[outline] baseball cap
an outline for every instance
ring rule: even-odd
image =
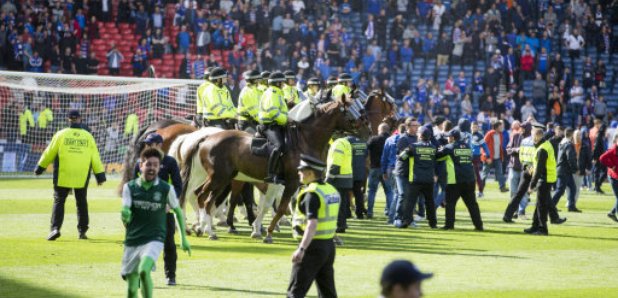
[[[382,273],[381,280],[380,279],[381,284],[410,284],[430,278],[433,276],[433,273],[424,273],[420,272],[416,266],[409,261],[405,260],[395,260],[389,264],[385,267]]]
[[[156,133],[152,133],[148,135],[144,141],[144,143],[148,144],[152,144],[154,143],[158,144],[163,143],[163,139],[162,136]]]
[[[80,112],[78,110],[74,109],[72,110],[70,110],[68,116],[69,119],[74,119],[81,118]]]

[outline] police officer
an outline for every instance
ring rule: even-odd
[[[197,88],[196,93],[196,105],[197,111],[196,116],[194,120],[198,127],[204,126],[204,117],[206,102],[206,96],[205,91],[211,84],[209,78],[210,74],[214,67],[208,67],[204,73],[204,82]]]
[[[343,96],[348,97],[352,96],[351,95],[352,90],[353,82],[352,76],[346,73],[341,73],[343,74],[340,74],[337,80],[337,85],[333,87],[332,92],[332,97],[338,100]]]
[[[282,90],[288,106],[290,109],[297,104],[300,103],[300,99],[298,90],[296,87],[296,76],[294,72],[290,70],[284,72],[285,78],[285,82]]]
[[[174,158],[166,154],[161,151],[163,142],[162,136],[156,133],[150,133],[144,141],[145,145],[145,149],[150,148],[154,148],[162,152],[162,158],[158,173],[158,177],[172,186],[176,194],[180,194],[182,190],[182,181],[178,164]],[[164,267],[168,285],[172,286],[176,285],[176,266],[177,258],[176,245],[174,240],[174,236],[176,227],[174,215],[172,212],[167,212],[166,217],[167,226],[165,242],[164,243]],[[140,174],[140,162],[138,161],[135,167],[134,178],[137,178]]]
[[[448,134],[448,140],[449,144],[441,148],[437,154],[438,158],[446,161],[446,174],[447,178],[446,195],[446,199],[445,226],[442,228],[446,230],[454,229],[455,215],[455,210],[458,199],[461,197],[469,212],[471,218],[476,230],[483,231],[483,225],[478,204],[475,195],[475,180],[474,171],[472,163],[472,150],[467,141],[462,140],[460,129],[453,129]]]
[[[258,85],[258,90],[259,90],[263,93],[268,89],[269,83],[268,85],[268,80],[271,74],[271,72],[269,71],[264,71],[260,73],[260,79]]]
[[[338,191],[331,185],[322,181],[322,174],[326,165],[316,158],[301,154],[301,159],[298,171],[302,185],[293,204],[294,208],[293,221],[293,237],[301,242],[292,256],[293,266],[288,290],[287,297],[305,297],[315,279],[319,297],[337,297],[334,279],[334,270],[333,266],[335,258],[336,250],[333,240],[337,224],[336,220],[339,212],[340,198]]]
[[[318,98],[320,86],[320,80],[316,77],[311,77],[307,82],[308,88],[307,86],[307,90],[304,93],[305,98],[309,99],[310,100],[314,103],[318,103]]]
[[[70,127],[59,131],[53,137],[50,143],[43,153],[35,170],[35,175],[41,175],[52,162],[54,163],[53,181],[54,187],[54,201],[51,222],[51,231],[46,240],[54,241],[61,236],[60,230],[64,219],[64,205],[69,192],[73,189],[76,200],[78,224],[79,239],[87,239],[86,233],[88,229],[89,220],[87,200],[87,190],[91,168],[94,173],[98,185],[102,185],[106,180],[104,169],[94,138],[82,125],[82,120],[78,110],[70,110],[69,118]]]
[[[347,226],[347,218],[350,212],[349,197],[349,193],[353,186],[352,155],[352,148],[350,142],[345,138],[337,138],[330,146],[327,157],[327,182],[333,185],[339,192],[341,199],[341,201],[337,223],[337,233],[345,233]]]
[[[367,210],[364,205],[365,184],[367,176],[366,163],[368,151],[367,148],[367,143],[355,136],[352,135],[347,137],[347,139],[351,145],[352,149],[352,162],[353,184],[352,190],[355,200],[355,211],[357,219],[363,219],[365,214],[367,214]]]
[[[520,144],[519,153],[519,157],[523,170],[521,179],[517,189],[505,211],[503,218],[503,222],[512,223],[513,215],[517,210],[517,207],[520,206],[520,215],[524,213],[521,211],[526,209],[521,207],[520,203],[524,197],[528,195],[530,183],[531,183],[534,170],[534,157],[536,156],[537,150],[535,144],[534,136],[531,135],[524,138]],[[560,217],[556,208],[553,204],[549,208],[549,215],[552,224],[562,224],[568,219]],[[532,123],[534,129],[542,131],[544,127],[541,123]],[[551,139],[551,134],[548,134],[543,137],[543,141]]]
[[[281,89],[286,77],[281,72],[273,72],[268,79],[269,88],[264,93],[260,101],[259,114],[259,123],[264,126],[264,133],[273,147],[268,162],[268,176],[263,180],[268,183],[279,183],[283,184],[283,180],[278,175],[278,171],[280,155],[284,153],[284,135],[288,120],[288,109]]]
[[[539,128],[535,128],[533,132],[533,137],[535,144],[536,151],[533,160],[534,173],[532,179],[529,192],[537,190],[537,202],[532,225],[530,228],[524,230],[525,233],[537,235],[548,235],[548,230],[547,225],[549,208],[552,204],[551,197],[551,189],[557,178],[556,160],[553,147],[549,141],[544,139],[544,135],[543,130]]]
[[[242,90],[239,96],[237,115],[238,113],[238,129],[254,134],[259,120],[258,115],[258,110],[261,93],[258,88],[258,81],[261,77],[259,72],[255,70],[245,72],[244,76],[247,84]]]
[[[408,179],[409,183],[409,192],[408,199],[403,201],[403,206],[398,205],[397,210],[398,218],[395,222],[395,227],[404,228],[412,222],[412,210],[418,199],[419,195],[423,195],[425,199],[426,212],[428,223],[431,228],[437,228],[437,224],[436,211],[433,198],[436,154],[436,148],[431,142],[431,134],[428,128],[424,127],[420,127],[418,131],[418,137],[420,140],[407,147],[399,156],[400,159],[409,163]]]
[[[227,78],[227,71],[221,68],[216,68],[211,71],[209,78],[211,83],[204,92],[205,98],[204,114],[205,124],[223,129],[233,129],[236,118],[236,109],[233,104],[229,90],[225,85]]]
[[[410,200],[409,193],[410,188],[409,181],[409,164],[408,159],[400,158],[401,154],[413,144],[417,142],[417,133],[419,124],[414,118],[410,117],[405,120],[405,127],[406,131],[398,138],[396,145],[396,156],[394,173],[397,192],[393,221],[393,225],[404,228],[409,224],[415,225],[411,215],[412,210],[408,210],[413,207],[408,206]]]
[[[319,103],[323,103],[331,101],[333,88],[337,85],[338,80],[336,76],[329,76],[327,79],[326,83],[326,87],[320,90],[317,98],[318,98]]]

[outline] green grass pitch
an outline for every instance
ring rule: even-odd
[[[491,181],[485,197],[479,201],[486,232],[474,232],[463,202],[458,203],[456,231],[430,230],[424,221],[418,227],[399,230],[386,225],[384,216],[371,220],[350,220],[348,233],[342,235],[346,245],[337,249],[335,268],[337,289],[340,297],[376,297],[379,293],[378,281],[382,268],[391,260],[401,258],[412,260],[424,271],[432,272],[436,275],[422,286],[427,297],[618,297],[616,270],[618,259],[618,225],[605,216],[615,201],[607,184],[605,190],[609,194],[601,197],[585,190],[577,206],[585,212],[578,214],[562,212],[569,220],[562,226],[549,226],[551,237],[527,236],[521,231],[530,225],[531,220],[520,220],[515,224],[506,224],[501,221],[502,212],[507,203],[507,196],[496,191],[495,182]],[[52,205],[51,179],[35,180],[0,180],[0,297],[121,297],[125,295],[126,284],[119,276],[123,231],[119,213],[120,201],[114,192],[119,180],[112,180],[102,187],[91,185],[89,192],[90,223],[89,240],[77,240],[74,198],[70,196],[66,205],[66,215],[61,238],[54,242],[46,241]],[[179,250],[177,277],[178,287],[165,286],[162,256],[157,263],[158,269],[153,275],[156,297],[281,297],[285,295],[291,267],[291,255],[296,246],[288,226],[275,236],[276,244],[268,245],[249,238],[250,229],[242,219],[239,225],[240,235],[228,235],[223,227],[218,229],[219,241],[211,241],[206,238],[189,237],[194,253],[190,258]],[[385,199],[380,192],[376,212],[381,215]],[[445,209],[438,209],[439,224],[443,223]],[[189,221],[194,221],[193,213],[189,211]],[[309,295],[317,296],[314,286]],[[565,210],[563,197],[559,208]],[[530,205],[528,215],[534,210]]]

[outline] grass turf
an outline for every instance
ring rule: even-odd
[[[598,196],[584,190],[578,206],[584,213],[561,213],[570,220],[560,226],[550,226],[550,237],[529,236],[521,233],[532,221],[523,219],[514,224],[505,224],[500,220],[507,201],[507,195],[498,193],[492,180],[484,198],[479,200],[486,232],[474,232],[463,202],[458,203],[456,231],[430,230],[423,221],[419,228],[399,230],[386,225],[383,215],[371,221],[349,220],[350,229],[343,236],[346,245],[338,249],[335,265],[337,290],[341,297],[376,297],[379,292],[378,280],[382,269],[390,260],[401,258],[412,260],[423,270],[435,273],[435,277],[422,284],[427,297],[618,297],[618,286],[615,282],[615,263],[618,258],[618,225],[605,216],[614,203],[613,195]],[[118,181],[113,180],[102,187],[92,185],[89,190],[90,225],[89,240],[77,240],[74,200],[69,196],[62,237],[54,242],[46,242],[52,201],[51,180],[5,180],[0,182],[0,297],[119,297],[125,295],[126,284],[119,276],[123,231],[119,216],[120,202],[114,192]],[[179,250],[177,287],[165,287],[162,256],[157,263],[158,269],[153,275],[156,297],[280,297],[285,295],[291,267],[291,255],[296,246],[286,226],[277,234],[273,246],[249,238],[250,229],[243,222],[238,224],[240,235],[228,235],[223,227],[218,229],[219,241],[189,237],[194,253],[190,258]],[[375,212],[379,215],[384,205],[384,196],[379,196]],[[439,222],[443,223],[444,209],[438,209]],[[317,296],[314,286],[309,295]],[[189,211],[189,220],[193,221],[193,213]],[[563,209],[564,197],[559,207]],[[530,205],[528,215],[534,210]]]

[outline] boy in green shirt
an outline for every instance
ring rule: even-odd
[[[160,151],[154,148],[147,148],[140,155],[140,168],[141,174],[139,178],[130,181],[123,186],[121,219],[126,228],[125,245],[122,261],[121,275],[128,283],[127,297],[137,297],[137,292],[141,284],[143,297],[152,297],[153,284],[149,273],[155,269],[155,263],[163,248],[166,235],[166,208],[172,209],[176,216],[177,221],[180,227],[185,227],[183,214],[174,191],[166,182],[159,180],[158,176],[162,155]],[[191,250],[184,229],[180,228],[181,237],[181,248],[190,255]]]

